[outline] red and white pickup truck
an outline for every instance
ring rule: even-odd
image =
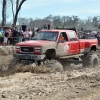
[[[67,61],[67,59],[72,59],[76,57],[80,57],[83,64],[84,65],[98,65],[98,57],[96,53],[90,52],[92,51],[96,51],[98,47],[98,41],[95,37],[95,39],[79,39],[78,37],[75,29],[54,29],[50,30],[42,30],[37,33],[32,39],[32,40],[21,42],[16,44],[16,53],[13,54],[14,57],[20,60],[35,61],[39,63],[43,62],[47,59],[49,59],[50,60],[55,58],[66,59],[66,63]],[[60,36],[63,36],[63,40],[60,40]]]

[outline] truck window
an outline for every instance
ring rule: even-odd
[[[37,32],[37,34],[31,39],[34,40],[43,40],[52,41],[56,41],[57,35],[58,37],[58,32],[50,32],[44,31],[46,32],[42,31],[44,32],[40,31],[42,32]]]
[[[62,35],[64,37],[64,41],[68,41],[68,38],[65,32],[61,32],[60,35]]]
[[[68,34],[71,42],[72,41],[76,41],[77,39],[75,33],[76,32],[68,32]]]

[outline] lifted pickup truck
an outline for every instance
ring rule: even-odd
[[[89,65],[94,66],[98,66],[98,62],[99,63],[97,54],[94,52],[97,50],[98,46],[98,41],[95,37],[95,39],[79,39],[77,35],[77,33],[75,29],[53,29],[51,30],[42,30],[37,33],[32,39],[32,40],[21,42],[16,44],[16,53],[13,54],[13,57],[20,60],[24,60],[29,61],[38,62],[38,64],[41,64],[41,62],[45,62],[47,60],[58,59],[62,59],[66,62],[64,63],[69,63],[71,61],[75,61],[75,63],[79,63],[77,62],[80,61],[83,63],[83,66],[87,66]],[[63,39],[60,39],[60,36],[63,36]]]

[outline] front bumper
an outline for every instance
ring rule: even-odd
[[[30,60],[41,61],[46,57],[45,54],[40,55],[28,54],[23,54],[15,53],[14,52],[13,57],[23,60]]]

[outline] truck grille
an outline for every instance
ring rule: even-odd
[[[21,47],[21,52],[27,53],[27,52],[31,53],[29,52],[33,52],[33,47]]]

